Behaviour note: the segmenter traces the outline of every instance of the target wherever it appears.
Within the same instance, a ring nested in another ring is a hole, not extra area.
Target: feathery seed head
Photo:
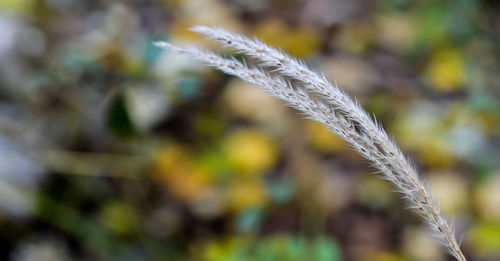
[[[430,193],[428,188],[423,184],[413,166],[379,124],[370,117],[361,107],[357,101],[350,98],[338,87],[337,83],[331,84],[323,74],[318,74],[307,67],[304,62],[298,60],[255,39],[251,39],[244,36],[228,32],[221,28],[198,25],[190,29],[220,42],[224,45],[255,59],[259,62],[258,66],[252,67],[233,58],[228,59],[206,50],[195,47],[180,47],[164,42],[154,42],[156,47],[178,51],[227,73],[233,75],[258,86],[270,94],[282,100],[288,105],[303,113],[309,118],[324,124],[327,128],[349,143],[353,149],[369,160],[372,166],[378,170],[382,178],[390,181],[408,202],[408,207],[415,210],[426,222],[439,240],[457,260],[462,261],[466,260],[455,238],[452,226],[441,216],[438,205]]]

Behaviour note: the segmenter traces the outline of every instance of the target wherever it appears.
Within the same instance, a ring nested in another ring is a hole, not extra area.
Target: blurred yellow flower
[[[193,159],[188,150],[181,146],[176,144],[172,144],[165,149],[157,154],[156,165],[158,172],[158,178],[166,188],[170,190],[170,192],[179,197],[186,200],[191,201],[202,195],[209,188],[210,184],[211,173],[209,168]]]
[[[338,151],[345,148],[345,144],[343,140],[342,140],[334,134],[329,131],[326,127],[317,122],[311,120],[305,121],[305,132],[306,138],[309,144],[315,149],[321,152],[329,153]]]
[[[254,207],[260,206],[266,203],[268,198],[267,189],[264,183],[257,181],[245,180],[234,184],[230,187],[228,193],[229,207],[236,211]]]
[[[225,89],[224,94],[224,99],[234,113],[239,116],[243,117],[246,119],[253,120],[258,122],[279,124],[280,121],[284,121],[285,118],[286,108],[280,100],[267,94],[260,89],[249,83],[239,79],[235,79],[230,82]]]
[[[425,144],[419,145],[417,149],[418,154],[423,163],[429,166],[440,167],[444,167],[451,166],[455,161],[451,148],[444,136],[435,133],[427,137]]]
[[[427,69],[427,77],[434,88],[443,91],[447,91],[454,90],[461,87],[464,82],[465,74],[465,64],[463,54],[458,50],[450,49],[447,49],[436,52],[433,56],[429,65]]]
[[[242,129],[244,130],[239,130],[233,133],[224,141],[223,148],[229,165],[235,169],[238,173],[236,174],[249,175],[261,175],[271,167],[275,162],[277,158],[277,151],[275,142],[262,131],[249,129]]]
[[[156,156],[155,161],[157,169],[161,172],[166,174],[176,172],[182,171],[185,166],[189,166],[191,159],[191,157],[188,152],[186,148],[178,144],[173,143],[168,145],[168,146],[154,155]]]
[[[303,26],[296,28],[291,28],[285,24],[280,20],[269,20],[260,24],[255,28],[255,32],[260,39],[273,46],[278,46],[291,55],[297,57],[305,57],[311,55],[319,49],[320,45],[319,33],[312,27]]]
[[[200,196],[204,195],[204,193],[210,186],[208,177],[208,173],[202,169],[197,168],[193,168],[186,172],[175,173],[175,175],[170,176],[170,179],[168,179],[168,184],[170,189],[173,194],[184,199],[192,201],[196,199]]]

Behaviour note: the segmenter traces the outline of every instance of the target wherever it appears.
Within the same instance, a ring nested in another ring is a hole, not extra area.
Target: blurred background
[[[306,0],[159,0],[155,1],[1,0],[0,9],[0,260],[40,260],[195,260],[218,261],[251,260],[279,261],[284,260],[364,260],[387,261],[410,260],[452,260],[430,235],[419,217],[410,212],[390,183],[377,178],[369,164],[321,126],[250,85],[171,52],[159,50],[150,44],[157,40],[196,44],[215,49],[218,45],[186,30],[194,24],[216,25],[260,39],[306,61],[360,101],[366,110],[374,114],[421,171],[447,216],[452,216],[468,260],[500,260],[500,2],[493,0],[418,1]],[[232,50],[222,49],[223,54],[230,55]]]

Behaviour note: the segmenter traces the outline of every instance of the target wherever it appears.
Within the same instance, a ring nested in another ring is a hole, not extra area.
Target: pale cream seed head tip
[[[197,25],[190,27],[189,30],[195,32],[203,34],[214,30],[215,28],[216,27],[211,27],[203,25]]]
[[[156,42],[151,43],[155,46],[160,48],[169,49],[173,47],[173,45],[167,42],[163,41],[154,41]]]

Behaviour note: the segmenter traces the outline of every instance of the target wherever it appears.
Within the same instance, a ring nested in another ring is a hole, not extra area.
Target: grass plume
[[[445,246],[450,254],[460,261],[466,260],[455,238],[453,228],[440,213],[439,207],[427,188],[420,179],[416,170],[389,136],[360,106],[357,102],[345,94],[336,84],[332,84],[322,75],[308,68],[306,64],[255,39],[251,39],[241,35],[232,33],[220,28],[203,26],[194,26],[192,30],[220,42],[226,47],[231,47],[245,55],[258,61],[258,65],[252,67],[233,58],[224,58],[219,55],[207,50],[192,46],[179,47],[166,42],[155,42],[156,46],[185,54],[194,59],[216,68],[228,74],[236,76],[261,88],[271,95],[282,100],[292,107],[302,112],[309,118],[323,124],[331,131],[349,143],[357,152],[370,161],[373,166],[382,174],[379,176],[393,183],[402,196],[407,200],[409,208],[414,209],[427,223],[440,243]]]

